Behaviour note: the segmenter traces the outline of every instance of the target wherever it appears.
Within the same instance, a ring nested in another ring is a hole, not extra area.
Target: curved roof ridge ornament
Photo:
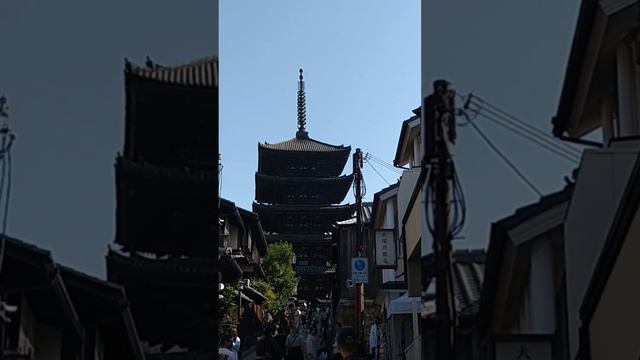
[[[296,134],[296,138],[301,139],[308,139],[308,134],[305,128],[306,124],[306,103],[304,82],[303,75],[303,69],[299,69],[299,77],[297,99],[297,116],[298,130]]]

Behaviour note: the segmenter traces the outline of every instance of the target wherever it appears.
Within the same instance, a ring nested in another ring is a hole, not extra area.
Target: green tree
[[[222,296],[218,301],[218,309],[217,319],[219,319],[219,324],[218,328],[219,334],[228,334],[232,328],[237,327],[234,320],[230,315],[230,312],[233,307],[238,305],[236,302],[237,296],[234,291],[231,287],[226,287],[218,294]]]
[[[251,282],[252,286],[265,295],[267,299],[264,304],[265,310],[275,317],[285,310],[289,299],[294,292],[297,285],[297,280],[292,265],[292,261],[294,254],[291,244],[285,242],[269,243],[267,255],[262,260],[262,266],[266,276],[266,280],[258,279],[253,279]]]

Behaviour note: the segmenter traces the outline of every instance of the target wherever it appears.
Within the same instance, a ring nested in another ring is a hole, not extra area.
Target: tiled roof
[[[273,144],[265,143],[263,144],[259,143],[259,148],[263,148],[273,150],[304,152],[350,152],[351,147],[342,145],[338,146],[325,143],[309,138],[293,138],[288,140]]]
[[[126,70],[130,73],[143,78],[172,84],[192,86],[211,87],[218,87],[218,58],[214,56],[198,60],[185,64],[169,67],[154,65],[151,67],[142,67],[132,64],[126,60]]]
[[[152,259],[139,255],[129,257],[110,249],[107,256],[107,259],[109,263],[123,270],[131,272],[138,272],[142,271],[147,273],[151,272],[163,275],[172,274],[199,274],[213,277],[216,273],[216,265],[214,261],[205,258],[201,259],[197,258],[183,259],[179,258],[173,259]]]
[[[335,274],[336,270],[336,266],[296,266],[295,270],[297,274],[301,274],[299,275],[306,274],[304,275],[311,274]]]
[[[217,180],[217,170],[194,170],[187,168],[171,168],[144,163],[135,162],[118,155],[116,164],[124,170],[130,175],[153,180],[160,179],[164,180],[164,179],[181,182],[182,181],[189,180],[195,182],[207,184]]]
[[[458,314],[460,316],[474,316],[479,312],[481,290],[484,279],[484,266],[486,254],[484,250],[455,250],[453,256],[453,286],[456,299]],[[428,291],[431,287],[435,285],[435,278],[427,287]],[[431,316],[436,314],[429,312],[422,315]],[[422,308],[433,308],[427,306]]]
[[[371,218],[373,207],[373,203],[371,202],[363,202],[362,207],[363,224],[367,224],[371,222]],[[337,222],[337,225],[347,225],[356,224],[356,216],[353,217],[353,218],[342,221]]]
[[[302,214],[306,213],[313,214],[339,214],[353,212],[355,211],[355,204],[333,205],[320,206],[312,205],[298,205],[280,204],[272,205],[262,204],[254,202],[253,205],[253,211],[260,215],[269,213],[272,214],[282,213],[280,214]]]

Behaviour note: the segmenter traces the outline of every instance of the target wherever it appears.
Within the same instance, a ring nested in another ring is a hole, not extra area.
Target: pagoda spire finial
[[[306,104],[304,84],[303,75],[303,70],[299,68],[299,77],[297,99],[297,116],[298,130],[296,134],[296,138],[308,138],[308,134],[305,129],[306,123]]]

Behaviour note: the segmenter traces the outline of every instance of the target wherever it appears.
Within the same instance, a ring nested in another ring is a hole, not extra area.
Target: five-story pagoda
[[[124,152],[116,158],[116,243],[120,249],[110,249],[107,258],[107,271],[109,280],[123,285],[132,304],[132,312],[142,341],[146,343],[146,352],[160,352],[180,348],[190,353],[215,352],[215,290],[218,285],[218,276],[214,265],[218,252],[216,220],[218,168],[215,129],[218,109],[217,58],[209,58],[175,67],[159,66],[148,60],[145,68],[127,62],[124,73],[126,95]]]
[[[335,266],[331,261],[332,253],[331,224],[350,218],[355,210],[355,205],[336,205],[343,201],[353,182],[353,175],[340,176],[349,157],[351,147],[331,145],[310,138],[306,130],[306,107],[303,75],[301,69],[298,87],[297,116],[298,129],[295,138],[273,144],[265,143],[258,146],[259,153],[258,170],[256,174],[256,201],[253,205],[254,212],[258,213],[269,242],[284,241],[291,243],[296,257],[295,268],[300,280],[297,291],[299,299],[314,301],[330,300],[335,278]]]

